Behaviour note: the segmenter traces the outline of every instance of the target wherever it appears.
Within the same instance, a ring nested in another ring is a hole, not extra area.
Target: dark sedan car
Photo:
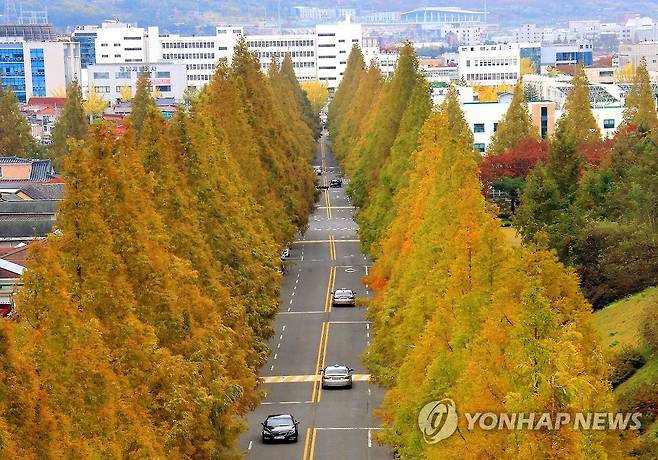
[[[299,422],[295,420],[293,416],[289,414],[278,414],[276,415],[269,415],[262,424],[262,439],[263,443],[280,441],[283,442],[298,442],[298,428]]]
[[[342,187],[342,179],[331,179],[329,183],[329,187],[334,188],[338,188]]]

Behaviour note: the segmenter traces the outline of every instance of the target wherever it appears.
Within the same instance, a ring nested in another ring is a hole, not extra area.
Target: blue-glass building
[[[27,95],[26,80],[26,70],[23,45],[21,42],[9,42],[7,43],[0,43],[0,73],[2,80],[2,85],[4,89],[11,88],[18,99],[22,102],[26,102]]]
[[[30,51],[32,90],[32,95],[38,97],[46,97],[45,65],[43,48],[32,48]]]
[[[85,68],[96,63],[95,43],[97,35],[96,31],[87,31],[83,30],[76,30],[72,35],[71,40],[80,43],[81,68]]]

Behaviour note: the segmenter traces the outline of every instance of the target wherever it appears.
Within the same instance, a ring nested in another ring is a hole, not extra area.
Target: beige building
[[[642,59],[646,60],[647,67],[649,71],[658,72],[658,41],[651,41],[632,44],[628,43],[620,44],[619,49],[619,62],[620,68],[629,63],[635,66],[639,66]]]

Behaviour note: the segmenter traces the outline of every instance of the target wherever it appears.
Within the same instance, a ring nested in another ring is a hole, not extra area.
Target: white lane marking
[[[248,450],[251,450],[252,449],[253,441],[249,441]]]
[[[371,448],[372,446],[371,430],[368,430],[367,435],[368,433],[368,447]]]
[[[280,349],[281,343],[278,343],[277,345],[277,349]]]
[[[290,299],[289,304],[292,305],[293,301],[293,299]]]
[[[270,371],[273,371],[274,367],[274,365],[272,365],[271,364]]]
[[[277,401],[273,402],[261,402],[261,405],[265,405],[284,404],[307,404],[314,403],[314,401]]]
[[[312,311],[299,311],[291,312],[289,307],[286,312],[282,312],[279,314],[324,314],[325,312],[324,310]]]
[[[286,328],[286,325],[283,325],[282,328],[282,332],[284,332]]]
[[[289,306],[287,309],[287,312],[290,312],[291,308]]]
[[[329,323],[334,324],[368,324],[368,321],[365,321],[355,320],[353,321],[328,321]]]
[[[368,388],[368,395],[371,395],[371,390],[372,389]]]
[[[283,338],[283,334],[281,334],[279,338],[281,341]]]
[[[369,329],[370,329],[370,322],[366,322],[366,328]],[[285,326],[284,327],[285,329]]]
[[[295,295],[295,291],[293,290],[294,291],[290,294],[293,296]],[[295,288],[296,290],[296,287]],[[292,299],[291,300],[292,302]]]
[[[275,353],[274,358],[272,359],[277,360],[278,354]]]
[[[295,279],[295,284],[299,283],[299,274],[296,280]]]
[[[368,274],[368,272],[369,268],[366,264],[365,268],[365,272],[367,276]],[[365,260],[365,257],[364,258]]]
[[[332,430],[330,431],[337,430],[383,430],[383,428],[379,427],[317,427],[314,429],[319,430]]]

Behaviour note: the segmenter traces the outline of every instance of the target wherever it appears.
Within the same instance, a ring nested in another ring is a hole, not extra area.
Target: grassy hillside
[[[635,348],[640,347],[640,329],[643,311],[648,305],[658,303],[658,286],[646,289],[646,290],[613,303],[601,310],[597,311],[594,315],[596,326],[602,339],[612,352],[621,348],[625,345]]]
[[[651,351],[642,341],[641,329],[643,322],[643,314],[646,307],[658,304],[658,285],[616,302],[594,313],[595,324],[603,341],[611,352],[613,366],[628,368],[632,356],[639,356],[646,362],[616,387],[614,391],[621,411],[638,411],[647,415],[642,419],[644,432],[640,439],[637,455],[639,459],[655,459],[654,455],[658,450],[658,421],[655,414],[658,410],[658,353]]]

